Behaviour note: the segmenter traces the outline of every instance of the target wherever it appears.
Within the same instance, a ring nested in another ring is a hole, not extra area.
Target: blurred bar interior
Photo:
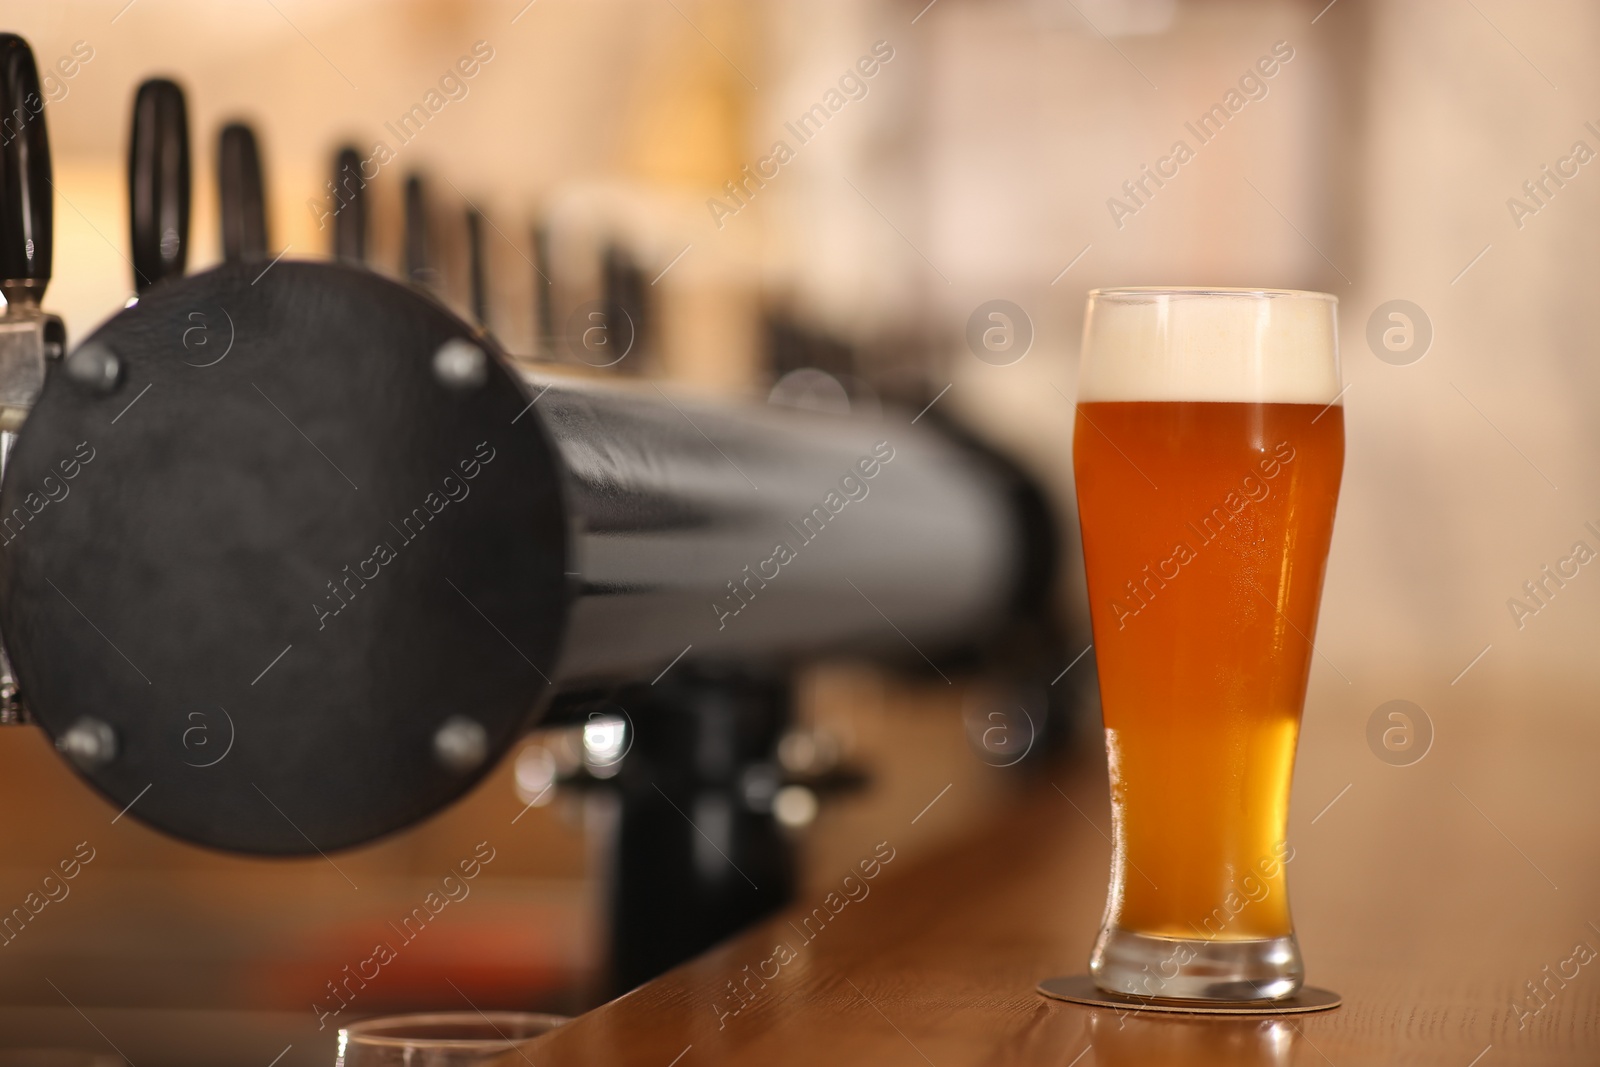
[[[2,27],[30,40],[44,76],[56,186],[56,269],[48,302],[77,340],[134,296],[126,181],[134,92],[149,77],[171,78],[186,99],[193,200],[185,268],[335,255],[423,285],[514,353],[590,375],[644,375],[715,393],[835,410],[928,409],[1013,459],[1047,489],[1064,530],[1053,679],[1088,643],[1068,458],[1082,292],[1097,285],[1193,282],[1323,289],[1341,297],[1350,452],[1318,643],[1342,673],[1314,666],[1311,692],[1350,685],[1370,707],[1402,690],[1423,701],[1489,642],[1480,684],[1507,688],[1526,674],[1594,684],[1595,601],[1551,620],[1539,643],[1520,641],[1501,604],[1534,566],[1566,548],[1542,534],[1566,520],[1547,480],[1593,495],[1596,425],[1574,398],[1595,396],[1598,371],[1573,315],[1593,288],[1596,258],[1578,252],[1600,221],[1594,190],[1562,192],[1565,223],[1507,219],[1506,197],[1583,131],[1581,117],[1544,105],[1552,83],[1588,91],[1600,10],[1559,3],[1570,36],[1526,35],[1511,49],[1469,5],[1447,16],[1408,4],[1174,0],[758,0],[275,0],[6,4]],[[259,1034],[236,1062],[264,1063],[293,1036],[381,1011],[476,1005],[578,1013],[709,943],[643,903],[627,913],[629,948],[618,948],[616,723],[594,720],[535,733],[469,798],[407,832],[333,857],[270,862],[197,849],[124,818],[76,780],[36,730],[0,730],[0,776],[7,784],[0,885],[5,907],[35,891],[66,841],[84,841],[65,922],[30,925],[4,947],[0,1019],[7,1043],[39,1043],[76,1016],[41,974],[123,1027]],[[739,786],[793,856],[783,891],[737,923],[828,882],[871,847],[882,812],[914,811],[949,783],[964,799],[905,831],[904,845],[931,844],[1000,818],[1020,781],[1097,733],[1091,656],[1057,685],[1044,742],[1015,768],[989,742],[992,682],[899,674],[844,660],[807,669],[768,777]],[[1393,298],[1417,302],[1433,321],[1432,357],[1403,377],[1368,350],[1367,316]],[[376,981],[347,979],[455,866],[476,854],[482,873],[442,908]],[[1001,358],[972,343],[974,312],[995,298],[1020,306],[1027,344]],[[618,359],[581,341],[602,298],[628,310],[631,347]],[[224,216],[219,181],[236,187],[260,173],[264,217]],[[1482,113],[1520,117],[1496,143],[1470,135]],[[1495,76],[1478,83],[1443,57],[1464,50]],[[324,1046],[297,1043],[283,1064],[327,1062]],[[1545,352],[1509,377],[1497,368]]]

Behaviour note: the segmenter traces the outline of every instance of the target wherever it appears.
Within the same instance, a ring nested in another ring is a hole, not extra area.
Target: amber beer
[[[1110,893],[1090,972],[1107,991],[1173,999],[1264,1000],[1289,996],[1300,987],[1303,972],[1288,905],[1284,871],[1294,855],[1285,838],[1291,774],[1343,461],[1343,427],[1332,296],[1284,291],[1107,290],[1090,293],[1074,442],[1074,464],[1111,781],[1114,840]]]

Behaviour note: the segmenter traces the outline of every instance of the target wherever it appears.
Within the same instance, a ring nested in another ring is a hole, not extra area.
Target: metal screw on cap
[[[440,383],[452,389],[465,390],[482,387],[488,380],[488,357],[480,347],[458,337],[447,341],[435,352],[432,365],[435,376]]]
[[[92,392],[106,394],[113,392],[120,384],[122,367],[120,359],[109,349],[102,344],[91,342],[81,346],[67,357],[63,365],[69,379]]]
[[[72,725],[57,741],[57,748],[81,769],[88,771],[106,765],[116,758],[118,747],[116,733],[110,725],[99,719],[84,717]]]
[[[435,756],[443,767],[455,773],[464,773],[474,770],[484,762],[488,754],[488,736],[483,726],[472,718],[456,715],[446,720],[435,734],[433,745]]]

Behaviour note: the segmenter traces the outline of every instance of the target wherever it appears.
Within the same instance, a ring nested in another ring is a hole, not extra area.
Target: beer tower
[[[0,326],[0,396],[9,449],[0,498],[0,628],[13,670],[7,716],[32,715],[86,782],[131,817],[198,845],[285,857],[354,847],[423,820],[473,788],[535,723],[599,723],[620,809],[612,898],[617,985],[641,981],[784,902],[794,862],[772,816],[778,739],[790,723],[791,677],[802,663],[841,652],[947,681],[959,670],[1028,682],[1040,730],[1063,701],[1044,682],[1066,664],[1048,604],[1057,538],[1041,493],[1015,468],[960,434],[894,410],[876,419],[699,398],[662,383],[517,365],[483,328],[456,317],[429,292],[366,268],[365,189],[341,152],[335,261],[279,260],[269,268],[258,153],[247,129],[222,133],[224,263],[185,277],[190,163],[183,95],[170,81],[147,81],[138,94],[129,174],[137,301],[110,317],[62,359],[63,329],[37,307],[50,273],[49,165],[43,115],[31,115],[0,156],[0,281],[9,302]],[[406,279],[434,288],[420,178],[406,183]],[[38,86],[25,42],[0,41],[8,115]],[[194,712],[218,725],[204,757],[183,743]],[[641,299],[641,287],[618,257],[612,300]],[[688,814],[714,831],[727,864],[709,863]]]

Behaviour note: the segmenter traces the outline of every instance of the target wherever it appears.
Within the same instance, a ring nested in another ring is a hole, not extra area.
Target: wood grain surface
[[[954,816],[964,800],[956,789],[922,812],[911,808],[859,845],[861,858],[893,852],[871,881],[835,879],[841,896],[828,900],[826,872],[787,912],[534,1043],[508,1062],[695,1067],[699,1064],[1054,1064],[1070,1067],[1131,1064],[1436,1064],[1445,1067],[1600,1063],[1600,870],[1595,843],[1600,839],[1600,734],[1579,699],[1520,693],[1442,694],[1433,702],[1431,747],[1420,762],[1396,767],[1368,749],[1366,722],[1382,701],[1337,683],[1321,686],[1303,738],[1290,835],[1296,853],[1288,877],[1310,982],[1344,994],[1343,1008],[1310,1016],[1232,1019],[1120,1013],[1047,1000],[1032,989],[1040,977],[1083,971],[1104,903],[1109,851],[1104,764],[1087,757],[1017,788],[1016,802],[959,841],[919,852],[911,823]]]

